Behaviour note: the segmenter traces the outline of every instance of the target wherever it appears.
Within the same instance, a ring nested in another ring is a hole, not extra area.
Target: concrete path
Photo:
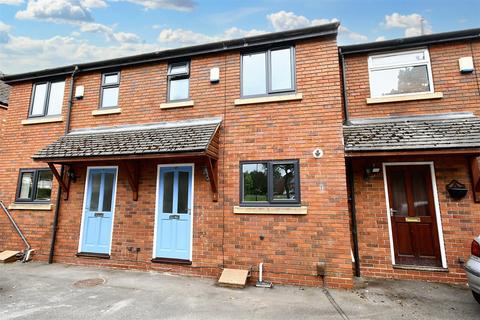
[[[187,319],[480,319],[480,306],[473,299],[469,291],[463,288],[417,282],[389,281],[370,282],[368,288],[350,291],[278,286],[273,289],[263,289],[252,287],[241,289],[218,288],[214,280],[176,276],[166,274],[128,271],[72,266],[57,264],[49,265],[31,262],[26,264],[19,263],[0,265],[0,320],[17,319]]]

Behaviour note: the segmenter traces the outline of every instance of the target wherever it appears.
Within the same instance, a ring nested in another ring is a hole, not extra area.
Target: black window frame
[[[39,173],[46,171],[51,172],[50,168],[21,168],[19,172],[16,191],[15,198],[15,203],[51,203],[52,193],[49,200],[35,200],[38,183]],[[22,177],[24,173],[33,173],[32,184],[32,195],[28,199],[24,198],[20,198],[20,193],[21,187]],[[52,184],[54,178],[52,174]],[[52,187],[51,191],[53,191],[53,183]]]
[[[112,106],[104,107],[103,104],[103,98],[104,90],[106,89],[115,88],[119,88],[120,86],[121,76],[121,72],[119,71],[112,71],[108,72],[102,73],[100,89],[99,109],[111,109],[118,108],[119,106],[119,102],[120,88],[118,91],[117,104],[116,106]],[[110,84],[105,84],[105,79],[107,76],[111,76],[113,75],[117,75],[118,82]]]
[[[281,95],[287,93],[292,93],[296,92],[297,88],[296,81],[296,51],[294,45],[287,46],[275,47],[257,51],[250,51],[241,53],[240,74],[240,96],[243,98],[247,98],[262,97],[276,95]],[[245,55],[260,54],[264,52],[266,61],[265,62],[266,84],[266,93],[249,95],[243,95],[243,83],[244,82],[243,75],[243,60]],[[271,51],[285,50],[283,49],[290,49],[291,76],[291,80],[292,86],[287,89],[273,90],[272,87],[271,75],[272,71],[271,60]]]
[[[167,92],[166,101],[169,102],[176,102],[189,101],[190,99],[190,67],[191,61],[175,61],[177,62],[172,62],[168,64],[167,71]],[[189,83],[188,84],[188,93],[187,97],[188,98],[171,100],[170,97],[170,93],[171,81],[174,80],[182,80],[184,79],[188,79]],[[187,71],[183,73],[175,74],[171,74],[171,70],[172,68],[177,66],[181,66],[182,65],[186,65]]]
[[[256,160],[240,161],[240,181],[239,200],[240,206],[247,207],[270,207],[274,206],[281,207],[296,207],[301,206],[301,197],[300,174],[300,167],[298,159],[291,159],[287,160]],[[250,201],[243,201],[244,185],[243,164],[259,164],[261,163],[267,164],[267,201],[260,201],[256,202]],[[295,173],[295,193],[298,197],[293,200],[273,200],[273,166],[281,164],[293,164]]]
[[[28,114],[28,118],[38,118],[50,116],[58,116],[62,114],[63,108],[63,101],[65,97],[65,87],[64,90],[62,100],[62,105],[60,114],[56,115],[48,115],[50,95],[51,91],[51,87],[52,83],[65,82],[65,78],[57,78],[59,79],[54,79],[42,81],[37,82],[33,83],[30,100],[30,104]],[[35,99],[37,85],[47,84],[45,98],[43,104],[43,113],[38,115],[32,115],[33,107]]]

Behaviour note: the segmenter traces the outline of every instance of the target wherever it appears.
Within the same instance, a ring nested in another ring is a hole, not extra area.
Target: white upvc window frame
[[[412,50],[407,50],[395,51],[387,53],[379,54],[375,54],[369,55],[368,60],[369,81],[370,91],[370,98],[378,98],[395,97],[416,95],[433,93],[435,92],[434,87],[431,65],[430,57],[428,48],[419,48]],[[388,95],[383,95],[377,96],[373,94],[372,76],[372,72],[376,71],[392,69],[404,67],[422,66],[427,65],[427,73],[429,84],[429,91],[414,92],[408,93],[404,93]],[[426,58],[424,60],[416,62],[395,63],[380,65],[382,66],[373,66],[373,59],[380,57],[382,58],[399,56],[418,52],[422,52]]]

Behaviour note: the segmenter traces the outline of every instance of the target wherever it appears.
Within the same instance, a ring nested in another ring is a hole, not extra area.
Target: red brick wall
[[[480,204],[474,204],[467,159],[460,156],[453,157],[412,157],[399,159],[394,157],[380,159],[358,160],[354,161],[358,233],[361,269],[362,276],[370,277],[408,279],[460,283],[465,282],[465,273],[458,259],[467,260],[470,254],[470,245],[473,238],[480,233]],[[394,269],[392,266],[388,228],[388,219],[384,186],[384,180],[382,172],[367,179],[364,178],[364,168],[373,163],[380,167],[383,162],[398,162],[401,161],[434,161],[436,184],[438,194],[448,270],[448,272],[430,272]],[[469,191],[466,197],[460,200],[451,199],[446,190],[446,186],[453,178],[467,185]]]
[[[468,42],[461,42],[428,46],[430,56],[433,80],[435,92],[443,92],[443,99],[423,100],[404,102],[398,102],[366,105],[366,98],[370,97],[368,66],[368,55],[363,54],[347,56],[346,60],[347,86],[349,109],[349,114],[352,119],[397,116],[406,116],[414,114],[429,114],[453,112],[474,112],[478,114],[480,109],[480,92],[478,74],[480,67],[480,41]],[[469,74],[461,74],[459,70],[458,59],[465,56],[473,56],[476,71]]]
[[[80,178],[71,186],[70,199],[61,203],[58,238],[56,248],[56,261],[79,264],[100,264],[114,267],[151,269],[210,276],[218,276],[221,266],[235,268],[247,268],[265,261],[265,278],[274,282],[307,285],[322,285],[322,280],[316,276],[316,263],[324,260],[327,264],[326,284],[333,287],[350,287],[352,283],[349,220],[347,205],[341,123],[342,119],[339,72],[336,42],[333,38],[297,43],[296,48],[297,82],[298,91],[304,95],[301,101],[235,106],[232,102],[240,96],[240,52],[192,58],[191,66],[190,94],[196,105],[192,108],[160,110],[160,104],[166,100],[166,62],[121,69],[120,102],[121,114],[93,117],[91,112],[98,108],[100,73],[80,74],[76,84],[85,86],[85,98],[75,102],[72,113],[72,129],[133,123],[143,123],[219,116],[224,119],[220,136],[219,183],[219,203],[212,202],[211,190],[197,164],[195,174],[195,184],[193,246],[193,266],[176,266],[151,263],[155,209],[156,161],[143,161],[138,202],[132,201],[130,189],[122,169],[119,174],[111,259],[101,260],[74,257],[77,252],[84,192],[85,166],[75,168]],[[308,206],[307,216],[251,215],[235,215],[232,208],[239,203],[239,161],[299,158],[300,163],[302,205]],[[39,167],[28,158],[34,152],[62,134],[64,123],[26,126],[21,126],[20,121],[26,117],[31,88],[31,82],[13,86],[11,105],[15,112],[11,113],[7,129],[9,135],[5,150],[13,157],[0,159],[0,197],[8,203],[13,202],[19,167]],[[45,260],[48,250],[53,211],[31,212],[14,210],[14,213],[38,252],[37,259]],[[209,71],[211,67],[220,67],[220,84],[209,84]],[[325,152],[324,158],[315,161],[311,151],[320,146]],[[12,244],[13,235],[0,239],[0,250]],[[130,246],[141,248],[138,256],[126,250]],[[260,234],[266,236],[262,242],[259,238]],[[4,233],[9,234],[2,223]]]

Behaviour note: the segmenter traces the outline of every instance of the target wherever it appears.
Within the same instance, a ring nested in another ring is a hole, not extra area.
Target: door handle
[[[104,213],[102,212],[95,212],[94,215],[94,217],[104,217]]]
[[[390,208],[390,216],[393,217],[395,213],[399,213],[397,212],[399,211],[392,208]]]

